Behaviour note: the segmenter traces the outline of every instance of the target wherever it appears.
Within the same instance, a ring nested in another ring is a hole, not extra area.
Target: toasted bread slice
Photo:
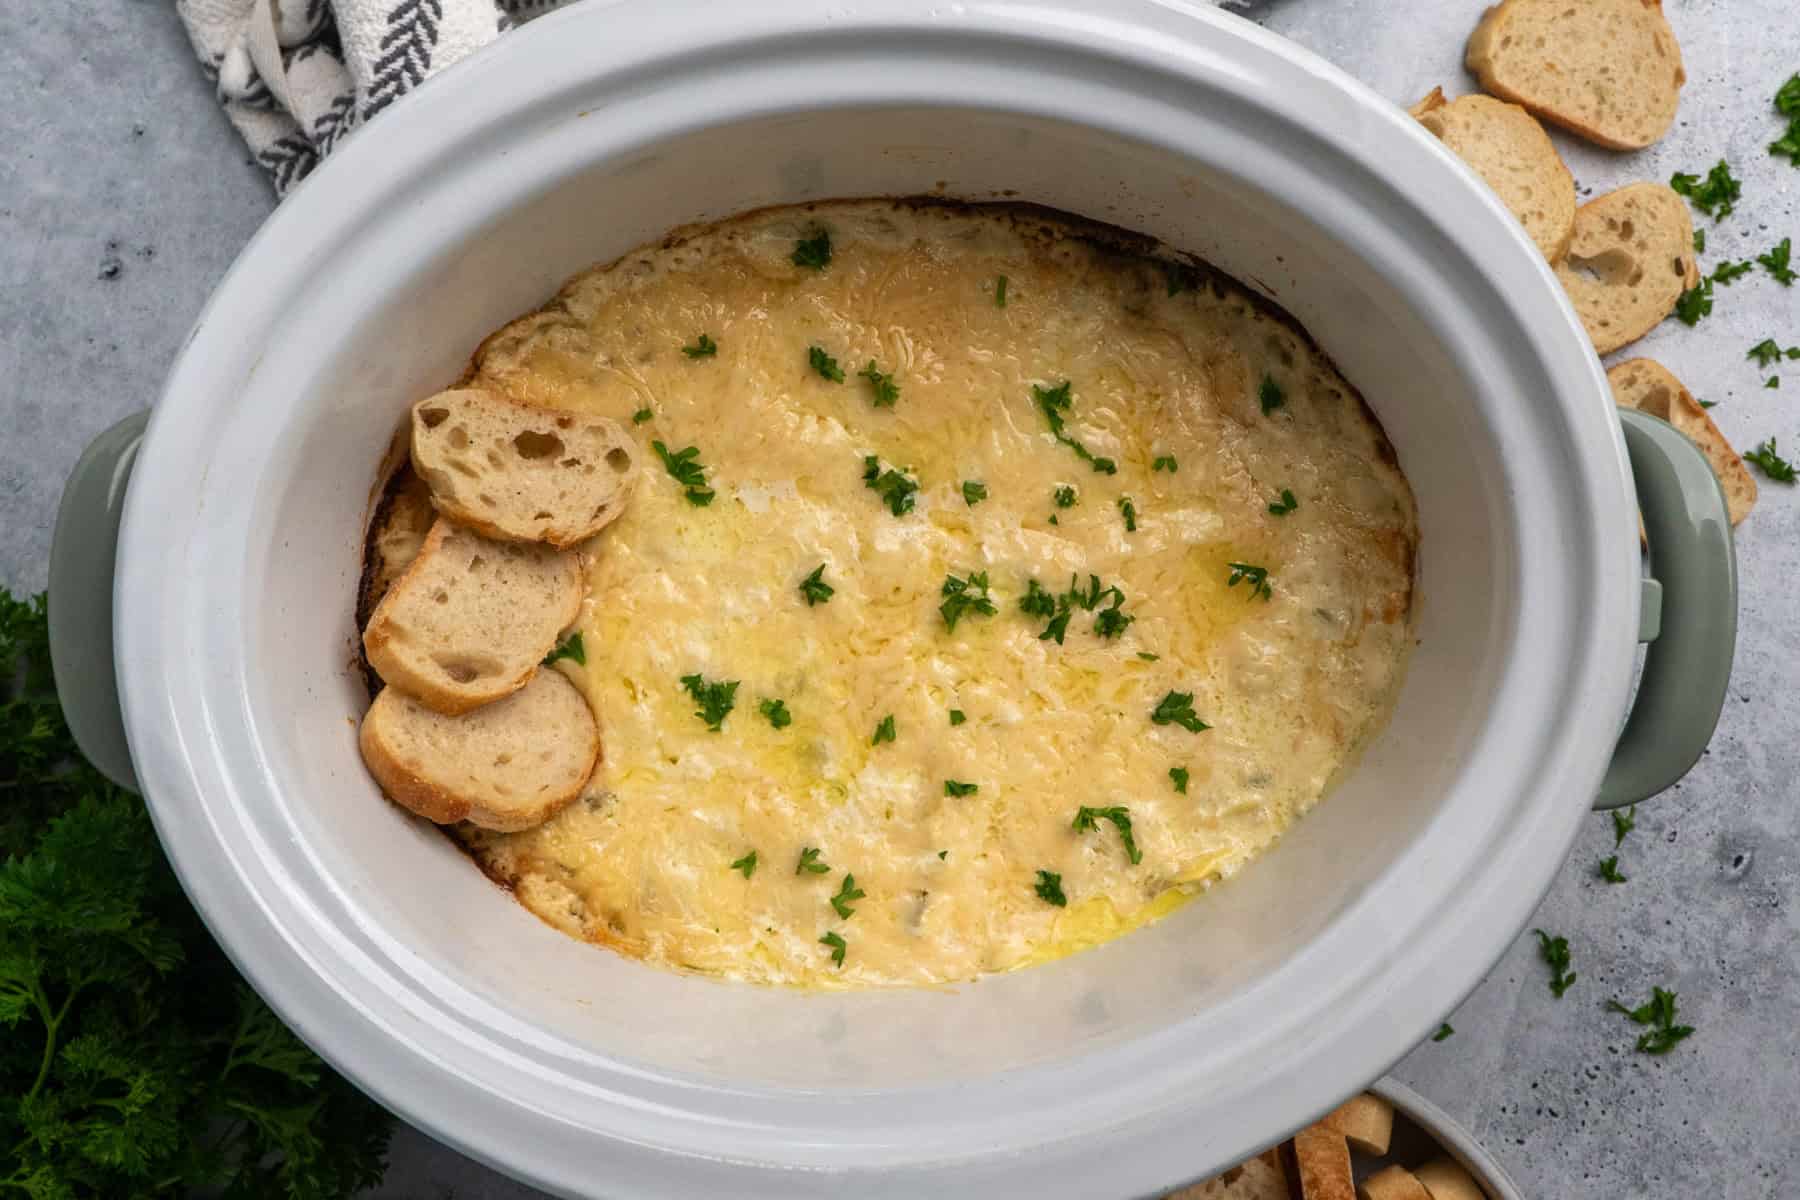
[[[1639,410],[1667,421],[1697,445],[1708,460],[1724,492],[1732,524],[1740,523],[1753,507],[1758,497],[1757,485],[1738,454],[1690,392],[1663,365],[1649,358],[1635,358],[1615,365],[1606,373],[1617,406]]]
[[[600,745],[595,719],[580,691],[556,670],[538,672],[524,688],[503,700],[459,717],[432,711],[391,686],[381,692],[362,721],[360,741],[364,762],[390,799],[440,825],[466,820],[484,828],[511,833],[543,822],[582,792],[598,760]]]
[[[1430,1195],[1416,1177],[1404,1168],[1396,1165],[1390,1165],[1366,1178],[1357,1191],[1359,1200],[1431,1200]]]
[[[1343,1135],[1356,1150],[1372,1155],[1386,1155],[1391,1137],[1394,1118],[1393,1105],[1378,1096],[1364,1093],[1353,1097],[1320,1120],[1319,1125]]]
[[[433,526],[416,558],[386,592],[364,629],[363,644],[368,661],[383,681],[442,713],[455,715],[501,699],[526,684],[563,629],[575,621],[583,595],[579,554],[536,545],[494,541],[440,517]]]
[[[1289,1200],[1289,1189],[1279,1152],[1272,1149],[1213,1178],[1188,1186],[1168,1195],[1164,1200]]]
[[[413,409],[412,462],[430,488],[437,510],[496,539],[538,541],[565,549],[597,534],[623,510],[636,474],[636,443],[623,427],[608,419],[527,406],[482,389],[451,389],[420,402]]]
[[[1487,93],[1515,103],[1602,146],[1620,150],[1643,148],[1661,138],[1673,123],[1685,75],[1679,46],[1658,0],[1504,0],[1484,13],[1466,47],[1465,63]]]
[[[1320,1124],[1299,1131],[1284,1149],[1292,1157],[1291,1174],[1297,1182],[1299,1200],[1355,1200],[1351,1160],[1348,1145],[1343,1135]]]
[[[1555,269],[1598,353],[1605,355],[1641,337],[1671,313],[1683,292],[1700,283],[1690,216],[1685,202],[1666,185],[1639,182],[1598,197],[1577,209],[1573,238],[1566,257]]]
[[[1574,180],[1541,126],[1524,108],[1485,96],[1467,95],[1447,103],[1438,88],[1412,109],[1414,116],[1483,179],[1521,223],[1549,262],[1558,262],[1565,254],[1572,239],[1576,209]]]
[[[1440,1158],[1416,1169],[1415,1176],[1431,1200],[1487,1200],[1485,1192],[1461,1166],[1448,1158]]]

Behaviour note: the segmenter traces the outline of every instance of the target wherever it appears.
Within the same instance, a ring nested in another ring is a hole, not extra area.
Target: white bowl
[[[1451,1010],[1505,948],[1546,889],[1598,784],[1628,699],[1639,577],[1627,466],[1599,367],[1541,258],[1492,196],[1405,115],[1306,53],[1230,15],[1147,0],[999,0],[971,3],[647,0],[577,6],[530,25],[420,89],[353,137],[274,214],[218,290],[171,375],[131,482],[115,585],[116,660],[133,760],[173,863],[210,926],[260,992],[325,1057],[404,1117],[464,1151],[556,1193],[637,1197],[1012,1194],[1052,1197],[1146,1194],[1237,1162],[1376,1077]],[[1298,317],[1366,395],[1396,447],[1422,509],[1420,642],[1394,722],[1340,790],[1241,876],[1152,928],[1059,963],[951,990],[809,996],[666,974],[556,934],[487,883],[444,836],[384,803],[358,760],[354,722],[367,701],[352,663],[360,533],[379,457],[407,404],[456,378],[480,336],[547,298],[567,275],[685,223],[807,198],[922,193],[1021,197],[1156,235],[1262,288]]]

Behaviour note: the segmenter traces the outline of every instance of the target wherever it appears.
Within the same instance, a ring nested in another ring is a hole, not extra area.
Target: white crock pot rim
[[[187,500],[225,393],[210,351],[265,339],[281,294],[390,186],[393,173],[430,169],[457,148],[497,137],[508,114],[554,103],[584,78],[674,53],[737,47],[773,37],[1003,37],[1078,54],[1135,60],[1151,71],[1192,73],[1302,126],[1306,116],[1285,85],[1326,84],[1365,119],[1362,143],[1334,148],[1346,171],[1435,171],[1457,202],[1436,195],[1430,218],[1454,244],[1481,245],[1491,293],[1544,366],[1579,459],[1593,467],[1578,510],[1564,514],[1566,540],[1591,547],[1629,544],[1624,456],[1597,362],[1541,260],[1511,219],[1440,146],[1384,101],[1299,49],[1231,17],[1142,0],[1110,5],[1091,0],[980,3],[932,14],[902,0],[843,5],[810,0],[779,6],[711,7],[699,22],[674,5],[633,14],[634,41],[616,39],[617,5],[581,5],[531,25],[424,87],[346,143],[267,223],[215,294],[171,376],[132,485],[117,580],[118,666],[136,764],[170,857],[198,908],[250,981],[316,1049],[394,1109],[461,1149],[550,1189],[574,1193],[597,1184],[636,1196],[729,1179],[736,1195],[837,1189],[861,1164],[744,1156],[740,1164],[788,1170],[726,1174],[737,1156],[616,1136],[597,1146],[597,1133],[476,1077],[467,1037],[418,1024],[381,980],[357,979],[358,967],[322,958],[290,932],[317,916],[302,898],[252,878],[260,863],[226,825],[244,791],[221,756],[221,738],[254,736],[229,675],[199,674],[185,640],[198,602],[162,569],[169,537],[204,536]],[[1532,806],[1510,842],[1421,933],[1409,960],[1390,964],[1381,992],[1321,1016],[1306,1040],[1337,1043],[1331,1069],[1297,1074],[1294,1057],[1268,1075],[1287,1090],[1279,1102],[1298,1121],[1377,1075],[1480,980],[1501,932],[1516,933],[1546,889],[1601,774],[1629,684],[1632,620],[1586,622],[1587,638],[1561,666],[1571,697],[1582,697],[1535,772],[1552,771],[1562,794],[1531,801],[1524,767],[1502,792]],[[1175,1028],[1144,1039],[1135,1060],[1164,1059],[1159,1112],[1131,1123],[1107,1119],[1105,1087],[1085,1109],[1091,1132],[1024,1152],[1011,1145],[984,1157],[973,1145],[911,1166],[913,1184],[971,1182],[984,1172],[1047,1196],[1150,1191],[1190,1174],[1178,1066],[1194,1031]],[[1621,551],[1597,571],[1591,612],[1635,613],[1635,562]],[[1231,61],[1166,29],[1175,14],[1233,45]],[[199,811],[180,811],[156,797],[196,796]],[[1369,901],[1342,919],[1381,922]],[[1059,1127],[1076,1129],[1073,1103]],[[678,1129],[682,1116],[653,1114]]]

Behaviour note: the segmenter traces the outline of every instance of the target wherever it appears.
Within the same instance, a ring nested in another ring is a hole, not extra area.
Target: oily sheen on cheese
[[[770,210],[674,238],[574,280],[553,304],[488,339],[470,382],[530,403],[614,417],[640,436],[648,469],[624,515],[594,542],[581,628],[587,663],[560,663],[591,700],[605,747],[590,795],[534,830],[508,835],[458,831],[486,868],[551,925],[655,964],[742,980],[806,986],[934,985],[1031,964],[1109,938],[1164,913],[1258,855],[1326,792],[1388,715],[1408,645],[1417,514],[1382,433],[1351,388],[1297,330],[1229,283],[1106,246],[1039,213],[881,201]],[[1123,593],[1124,632],[1100,637],[1095,610],[1073,605],[1061,645],[1019,604],[1033,579],[1055,596],[1092,577]],[[940,610],[946,578],[985,572],[996,613],[965,612],[951,631]],[[864,479],[868,455],[918,481],[911,510],[897,516]],[[713,500],[701,507],[655,457],[655,440],[672,453],[693,445]],[[739,684],[717,732],[681,680]],[[1141,860],[1133,864],[1113,822],[1074,829],[1080,807],[1124,806]],[[1151,718],[1168,693],[1189,693],[1203,731]],[[1032,391],[1070,383],[1060,441]],[[822,270],[795,264],[796,245],[825,231],[832,251]],[[871,362],[900,388],[890,407],[858,372]],[[799,586],[821,563],[830,598],[809,605]],[[837,359],[842,383],[809,365],[813,346]],[[1232,563],[1264,568],[1266,595],[1233,574]],[[779,698],[792,720],[780,729],[758,709]],[[1064,906],[1045,899],[1043,871],[1059,877]],[[835,910],[847,872],[864,895]],[[684,355],[705,333],[716,354]],[[796,870],[806,849],[827,872]],[[894,739],[872,740],[890,715]]]

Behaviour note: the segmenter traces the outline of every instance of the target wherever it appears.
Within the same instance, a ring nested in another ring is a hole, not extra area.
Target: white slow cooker
[[[1479,981],[1538,903],[1603,781],[1629,700],[1638,633],[1655,634],[1655,586],[1641,582],[1631,464],[1597,361],[1540,255],[1489,191],[1403,113],[1307,53],[1230,15],[1169,0],[745,0],[594,0],[535,22],[425,85],[354,136],[272,216],[220,287],[179,358],[140,449],[125,430],[97,447],[65,506],[52,589],[59,680],[83,743],[116,776],[134,775],[187,892],[249,981],[316,1050],[385,1104],[457,1149],[570,1197],[1115,1196],[1152,1194],[1235,1162],[1324,1111],[1400,1058]],[[1367,397],[1395,446],[1422,512],[1419,643],[1396,717],[1352,777],[1261,861],[1160,924],[1065,961],[952,989],[807,995],[667,974],[557,934],[488,883],[442,834],[385,802],[358,760],[355,722],[368,700],[353,664],[360,542],[379,459],[406,406],[456,378],[482,335],[544,301],[568,275],[686,223],[808,198],[923,194],[1031,200],[1154,235],[1260,288],[1299,319]],[[1731,549],[1718,489],[1687,443],[1646,417],[1628,428],[1668,619],[1606,794],[1631,799],[1671,782],[1705,744],[1729,667]],[[108,731],[106,646],[79,609],[115,566],[83,505],[119,493],[131,468],[111,594],[116,674],[130,757]]]

